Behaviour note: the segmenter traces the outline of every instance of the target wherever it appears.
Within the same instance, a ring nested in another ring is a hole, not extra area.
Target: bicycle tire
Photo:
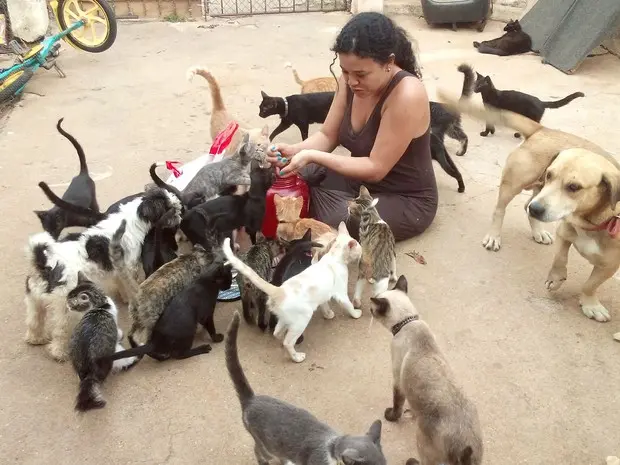
[[[99,5],[106,15],[108,26],[107,35],[103,42],[99,45],[94,47],[88,46],[84,44],[70,33],[65,37],[74,45],[84,51],[92,53],[99,53],[105,51],[111,47],[116,40],[117,32],[117,23],[114,11],[110,5],[104,0],[90,0],[90,1]],[[59,0],[57,8],[58,21],[62,31],[68,28],[63,12],[65,5],[69,0]]]
[[[4,103],[14,98],[19,90],[34,76],[34,71],[28,68],[25,68],[10,74],[0,83],[0,85],[12,76],[17,73],[21,73],[21,75],[16,79],[8,85],[0,90],[0,103]]]

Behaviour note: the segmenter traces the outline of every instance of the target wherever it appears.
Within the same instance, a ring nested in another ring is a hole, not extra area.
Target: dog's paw
[[[546,282],[545,280],[545,285],[546,289],[550,291],[554,291],[558,289],[563,285],[567,278],[567,272],[566,268],[560,270],[551,269],[549,273]]]
[[[52,357],[57,361],[60,362],[64,362],[68,359],[68,355],[66,350],[59,344],[52,342],[50,346],[49,347],[49,352]]]
[[[25,341],[29,344],[34,345],[43,345],[49,343],[49,339],[43,336],[38,336],[34,334],[29,330],[26,333],[25,337]]]
[[[392,407],[385,409],[384,416],[387,421],[394,422],[398,421],[400,417],[395,411]]]
[[[598,303],[581,303],[581,308],[584,315],[599,322],[607,322],[611,320],[611,317],[609,312],[602,304]]]
[[[293,354],[291,354],[291,358],[294,362],[299,363],[303,362],[305,360],[306,356],[306,354],[302,352],[296,352]]]
[[[224,335],[222,334],[217,333],[212,336],[212,341],[215,343],[219,343],[223,341],[224,339]]]
[[[490,234],[487,234],[483,240],[482,242],[483,248],[484,246],[487,250],[494,251],[499,251],[501,247],[501,237],[499,236],[494,236]]]
[[[350,316],[355,319],[359,319],[362,315],[362,310],[354,308],[349,311]]]
[[[547,245],[553,244],[554,240],[553,235],[547,231],[543,230],[539,230],[541,231],[533,231],[532,233],[534,241],[540,244]]]
[[[620,342],[620,332],[613,334],[613,339],[619,342]]]

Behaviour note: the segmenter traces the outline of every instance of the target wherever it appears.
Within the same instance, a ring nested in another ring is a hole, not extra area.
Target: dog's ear
[[[558,156],[559,156],[560,152],[557,152],[551,159],[549,163],[539,178],[538,177],[537,183],[544,185],[548,168],[551,166]]]
[[[378,315],[383,316],[388,312],[389,308],[389,302],[386,298],[371,297],[370,299],[371,303],[374,307],[374,313]]]
[[[605,173],[602,177],[601,183],[605,186],[609,196],[610,208],[614,211],[620,199],[620,173]]]
[[[406,277],[402,274],[398,279],[395,285],[394,290],[398,290],[403,292],[406,293],[408,292],[408,283]]]
[[[381,420],[378,420],[374,421],[369,430],[367,433],[367,435],[372,441],[375,445],[380,446],[381,438],[381,434],[382,424]]]

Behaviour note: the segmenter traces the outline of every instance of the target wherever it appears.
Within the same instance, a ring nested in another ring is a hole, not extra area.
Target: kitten
[[[304,81],[299,76],[296,70],[291,63],[286,63],[284,68],[291,68],[295,80],[301,87],[301,94],[304,94],[316,92],[335,92],[338,86],[337,81],[334,77],[326,77],[316,78]]]
[[[500,56],[506,56],[526,53],[531,51],[532,41],[530,36],[522,30],[518,20],[508,22],[504,28],[505,34],[498,38],[492,40],[480,42],[474,41],[473,46],[478,49],[478,53],[488,54],[492,54]]]
[[[309,228],[312,232],[312,236],[316,237],[335,231],[331,227],[317,220],[309,218],[300,218],[301,211],[303,206],[303,198],[299,197],[283,197],[278,194],[274,194],[274,202],[278,224],[276,233],[278,238],[289,241],[295,239],[300,239]]]
[[[271,97],[261,90],[262,100],[259,107],[259,115],[262,119],[274,115],[279,115],[281,120],[277,128],[273,131],[269,137],[271,141],[278,135],[293,125],[297,126],[301,132],[302,140],[306,140],[308,137],[309,125],[315,123],[324,123],[332,103],[335,92],[316,92],[305,94],[290,95],[286,97]]]
[[[195,66],[187,70],[186,77],[190,82],[195,75],[199,75],[206,79],[210,87],[213,107],[211,112],[210,131],[211,138],[215,139],[217,135],[227,127],[234,119],[228,112],[224,103],[219,85],[216,79],[206,68]],[[265,154],[269,143],[269,129],[267,124],[261,129],[256,128],[250,129],[241,127],[240,125],[233,137],[228,148],[226,150],[226,154],[236,153],[244,142],[245,137],[248,136],[250,141],[258,147],[260,153]],[[259,160],[264,164],[264,154],[263,159]]]
[[[348,274],[348,265],[359,261],[361,254],[361,248],[358,242],[351,238],[345,224],[341,221],[338,237],[331,249],[321,260],[285,282],[279,287],[267,282],[232,253],[229,239],[225,239],[223,249],[227,259],[233,267],[251,281],[254,285],[267,294],[267,304],[269,311],[277,316],[279,320],[273,335],[283,340],[283,344],[293,361],[299,363],[305,359],[305,354],[295,350],[294,344],[307,326],[315,310],[320,307],[324,317],[330,319],[334,317],[334,313],[326,304],[332,299],[344,307],[352,318],[361,317],[361,311],[354,309],[347,294]]]
[[[80,171],[71,181],[66,191],[62,197],[66,202],[89,208],[94,211],[99,212],[99,207],[96,198],[96,189],[95,184],[89,174],[88,168],[83,148],[73,136],[62,129],[61,124],[65,118],[58,119],[56,127],[59,133],[69,140],[76,150],[80,163]],[[38,216],[44,230],[48,232],[56,240],[64,228],[72,226],[77,226],[88,227],[97,223],[82,216],[71,213],[55,205],[48,211],[35,210],[34,213]],[[45,182],[38,185],[45,191],[47,191],[40,185],[43,184],[47,190],[51,191]]]
[[[268,190],[271,188],[275,180],[275,172],[270,166],[263,168],[256,160],[252,160],[250,175],[251,181],[249,190],[245,195],[247,199],[243,210],[244,221],[243,225],[251,240],[252,244],[256,244],[256,235],[261,230],[265,214],[266,206],[266,198]]]
[[[223,266],[223,259],[209,265],[204,272],[195,281],[175,295],[165,307],[154,327],[150,338],[145,345],[139,346],[114,354],[110,360],[116,360],[131,356],[142,356],[147,355],[159,361],[163,361],[173,358],[179,360],[211,352],[211,347],[208,343],[192,348],[198,323],[206,328],[213,342],[220,342],[224,339],[223,335],[216,332],[213,318],[219,291],[231,288],[232,278],[230,267]]]
[[[474,91],[481,94],[484,105],[511,111],[522,115],[537,122],[540,122],[546,109],[551,108],[553,109],[562,107],[566,105],[576,98],[586,96],[581,92],[576,92],[556,101],[542,101],[536,97],[522,92],[511,90],[504,91],[496,89],[490,77],[476,73],[477,75]],[[495,134],[495,126],[487,122],[485,130],[479,134],[485,138],[489,133]],[[515,133],[515,137],[520,137],[520,133]]]
[[[267,326],[266,317],[266,295],[241,274],[237,274],[236,278],[240,292],[244,318],[247,323],[251,325],[257,324],[261,330],[265,330]],[[279,251],[279,245],[277,241],[265,238],[261,233],[256,242],[247,252],[240,256],[240,259],[256,272],[260,277],[266,281],[270,281],[272,276],[273,268],[272,264]]]
[[[360,221],[359,232],[360,241],[363,251],[360,263],[358,279],[355,290],[353,305],[358,310],[361,306],[361,299],[363,290],[367,281],[373,284],[372,297],[387,290],[389,281],[396,281],[396,263],[395,240],[389,225],[382,220],[376,209],[378,199],[373,199],[366,187],[361,185],[358,197],[349,202],[348,210],[349,214]]]
[[[284,464],[311,465],[341,464],[348,465],[383,465],[387,463],[381,448],[381,420],[376,420],[364,436],[341,435],[307,411],[272,397],[255,394],[244,373],[239,360],[237,342],[240,319],[239,313],[235,312],[227,334],[226,345],[226,365],[241,405],[243,425],[255,441],[255,454],[259,465],[265,465],[272,461]]]
[[[407,294],[407,279],[400,275],[394,288],[371,298],[371,314],[394,335],[391,344],[393,380],[393,405],[385,410],[385,419],[392,422],[400,420],[407,400],[417,423],[417,448],[421,460],[409,459],[406,465],[431,464],[460,465],[478,465],[482,462],[483,450],[482,436],[476,407],[464,394],[455,381],[452,373],[428,325],[419,319],[419,314]]]
[[[134,357],[117,364],[103,358],[113,354],[117,351],[124,349],[119,342],[122,338],[122,332],[117,326],[117,309],[112,299],[103,293],[92,281],[88,280],[82,272],[78,272],[77,286],[67,294],[67,306],[72,312],[85,313],[72,333],[69,346],[70,358],[74,368],[80,379],[80,386],[76,401],[75,410],[82,411],[105,407],[106,403],[101,394],[100,387],[111,371],[129,368],[138,360]]]

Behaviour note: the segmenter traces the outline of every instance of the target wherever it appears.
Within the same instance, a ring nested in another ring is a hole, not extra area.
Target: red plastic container
[[[275,238],[278,224],[275,207],[274,199],[275,193],[283,197],[303,197],[303,204],[300,216],[302,218],[308,217],[310,199],[309,194],[309,189],[305,181],[300,177],[295,175],[285,178],[279,177],[276,173],[276,179],[273,185],[267,192],[265,214],[262,227],[262,232],[265,237],[270,238]]]

